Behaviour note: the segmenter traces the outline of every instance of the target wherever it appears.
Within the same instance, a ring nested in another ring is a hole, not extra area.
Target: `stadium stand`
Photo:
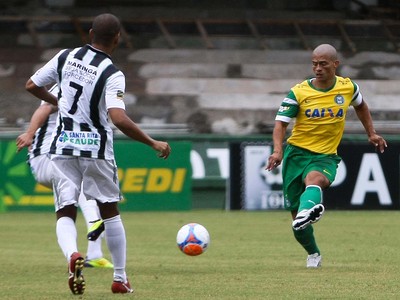
[[[271,132],[275,111],[290,86],[302,79],[312,75],[309,62],[310,50],[320,43],[329,42],[339,49],[343,66],[340,70],[341,75],[353,77],[360,84],[377,120],[381,122],[379,126],[387,132],[398,131],[397,112],[400,108],[396,98],[400,91],[400,26],[398,1],[381,1],[391,3],[368,5],[363,1],[332,1],[328,7],[321,7],[320,1],[306,1],[309,9],[289,1],[266,1],[254,1],[252,8],[244,0],[223,9],[208,1],[122,1],[73,1],[66,5],[63,1],[42,6],[38,5],[40,1],[13,1],[4,7],[0,20],[0,27],[9,29],[0,31],[0,100],[8,109],[0,111],[0,127],[2,131],[20,131],[29,119],[37,104],[23,89],[26,79],[60,48],[80,45],[87,42],[87,33],[94,15],[108,10],[121,18],[123,25],[121,48],[114,54],[114,61],[127,75],[127,112],[150,132],[203,133],[212,132],[234,134]],[[348,121],[350,130],[363,130]],[[195,6],[201,3],[205,6],[200,9]]]

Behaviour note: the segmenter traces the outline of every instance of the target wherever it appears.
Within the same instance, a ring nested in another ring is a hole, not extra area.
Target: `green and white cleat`
[[[97,258],[99,259],[87,260],[86,258],[84,266],[86,267],[101,268],[114,268],[113,264],[108,260],[105,258]]]
[[[104,230],[105,229],[103,220],[99,219],[99,220],[89,222],[94,224],[88,229],[87,238],[90,241],[96,241],[101,234]]]

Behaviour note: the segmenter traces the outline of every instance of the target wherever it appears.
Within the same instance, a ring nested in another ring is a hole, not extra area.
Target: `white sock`
[[[101,219],[99,211],[97,204],[95,200],[86,200],[86,199],[82,192],[79,196],[78,203],[87,224],[89,224],[89,222],[94,221]]]
[[[86,200],[86,199],[82,192],[79,197],[79,206],[81,210],[85,220],[88,229],[92,225],[91,221],[95,221],[101,219],[98,206],[95,200]],[[88,245],[87,250],[86,259],[90,260],[104,257],[103,256],[102,247],[102,240],[103,234],[95,241],[88,241]]]
[[[92,260],[100,258],[104,257],[103,256],[102,247],[101,249],[102,243],[102,238],[100,237],[95,241],[88,241],[88,244],[86,258],[88,260]]]
[[[67,217],[62,217],[56,221],[56,233],[59,245],[68,262],[69,262],[71,256],[73,252],[78,252],[77,247],[77,232],[76,227],[74,222],[71,218]]]
[[[125,231],[120,215],[115,216],[115,217],[104,220],[105,230],[105,235],[107,244],[112,257],[112,261],[114,265],[114,279],[121,280],[124,282],[127,282],[125,270],[126,262],[126,240]]]

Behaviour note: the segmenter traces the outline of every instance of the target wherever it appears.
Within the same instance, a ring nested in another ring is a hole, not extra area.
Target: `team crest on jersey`
[[[338,94],[339,95],[336,95],[334,99],[335,103],[339,104],[340,105],[344,104],[345,100],[344,102],[344,97],[342,95]]]
[[[123,100],[124,96],[124,92],[122,90],[118,90],[117,93],[117,98],[121,100]]]

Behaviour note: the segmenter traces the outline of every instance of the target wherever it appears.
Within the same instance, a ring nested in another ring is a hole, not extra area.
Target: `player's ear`
[[[94,34],[93,29],[90,29],[89,32],[89,40],[92,41],[93,39]]]
[[[115,47],[117,47],[119,43],[121,33],[120,35],[120,31],[119,33],[115,35],[114,39],[114,43],[113,43]]]
[[[337,60],[335,61],[334,62],[335,69],[336,67],[337,69],[340,63],[339,60]]]

